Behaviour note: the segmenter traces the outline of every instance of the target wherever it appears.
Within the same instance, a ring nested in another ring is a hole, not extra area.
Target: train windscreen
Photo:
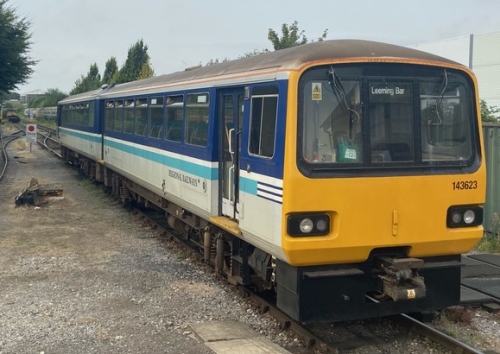
[[[317,67],[305,72],[299,83],[299,146],[298,153],[299,165],[308,169],[377,169],[407,167],[435,167],[472,166],[477,154],[477,131],[472,82],[465,74],[456,70],[434,67],[390,64],[350,65]]]

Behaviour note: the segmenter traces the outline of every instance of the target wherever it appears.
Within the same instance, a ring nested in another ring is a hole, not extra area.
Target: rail
[[[8,166],[9,160],[7,152],[7,145],[11,143],[13,141],[23,136],[24,132],[21,130],[15,132],[6,136],[4,135],[3,130],[0,130],[0,140],[2,152],[1,157],[1,162],[3,165],[0,175],[0,180],[3,178],[6,172]]]

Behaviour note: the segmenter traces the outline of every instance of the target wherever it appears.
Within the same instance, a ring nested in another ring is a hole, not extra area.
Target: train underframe
[[[190,212],[96,162],[63,147],[62,152],[63,158],[78,166],[91,179],[104,184],[114,196],[120,198],[123,203],[134,203],[164,212],[168,226],[201,253],[205,262],[210,264],[232,284],[246,286],[271,295],[278,307],[294,319],[303,322],[333,322],[377,317],[401,313],[414,313],[428,320],[436,310],[458,304],[460,300],[460,255],[416,259],[406,257],[404,249],[400,248],[374,250],[366,262],[351,264],[297,267],[287,264]]]

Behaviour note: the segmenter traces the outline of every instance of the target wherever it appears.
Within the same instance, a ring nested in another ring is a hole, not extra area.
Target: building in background
[[[418,44],[410,46],[410,47],[445,57],[460,63],[468,67],[473,70],[477,77],[479,85],[479,93],[480,99],[485,100],[488,106],[496,106],[500,108],[500,31],[491,33],[477,34]]]
[[[21,94],[20,98],[20,102],[24,104],[28,104],[32,101],[37,98],[45,95],[45,93],[41,90],[36,90],[25,94]]]

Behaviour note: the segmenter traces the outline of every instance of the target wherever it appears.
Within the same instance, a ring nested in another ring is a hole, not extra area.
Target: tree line
[[[70,91],[70,95],[86,92],[96,89],[106,84],[110,85],[128,82],[148,78],[154,76],[154,71],[151,65],[149,55],[147,51],[148,47],[141,39],[129,48],[127,58],[123,65],[119,70],[117,63],[116,57],[112,57],[106,61],[102,79],[99,73],[99,69],[96,63],[91,64],[88,73],[76,80],[74,88]]]

